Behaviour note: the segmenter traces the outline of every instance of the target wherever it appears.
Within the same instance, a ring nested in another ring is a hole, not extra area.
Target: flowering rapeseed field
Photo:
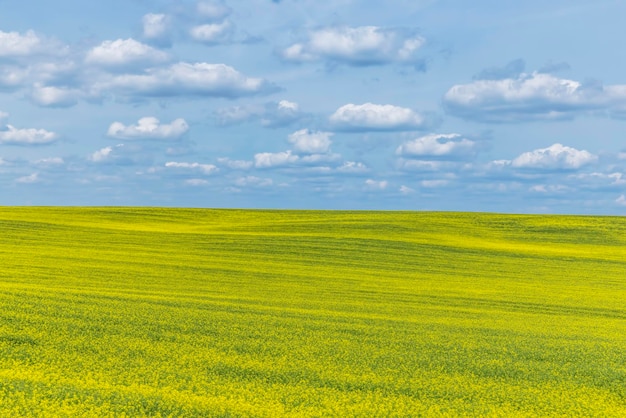
[[[373,417],[408,416],[626,416],[626,219],[615,217],[532,216],[457,213],[268,211],[133,208],[0,208],[0,417],[39,416],[234,416],[354,416]]]

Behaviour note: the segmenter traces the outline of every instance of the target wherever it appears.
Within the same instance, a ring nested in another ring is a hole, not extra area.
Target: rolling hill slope
[[[414,416],[423,415],[626,416],[626,219],[617,217],[545,216],[464,213],[268,211],[137,208],[0,208],[0,416]]]

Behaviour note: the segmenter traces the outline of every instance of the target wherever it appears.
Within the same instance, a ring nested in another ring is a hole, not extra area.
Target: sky
[[[626,214],[626,33],[623,27],[626,2],[615,0],[529,0],[522,2],[447,0],[326,1],[300,0],[111,0],[104,2],[77,0],[0,0],[0,205],[72,205],[479,211],[517,213]]]

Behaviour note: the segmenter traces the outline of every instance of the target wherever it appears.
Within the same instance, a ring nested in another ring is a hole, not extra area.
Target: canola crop
[[[581,416],[626,417],[626,219],[618,217],[507,215],[471,213],[228,210],[144,208],[29,208],[0,208],[0,416],[231,417]]]

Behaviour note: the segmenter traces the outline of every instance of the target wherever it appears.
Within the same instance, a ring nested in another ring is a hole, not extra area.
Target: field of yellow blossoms
[[[0,417],[127,416],[174,417],[193,416],[254,417],[533,416],[626,417],[626,218],[409,212],[273,211],[139,208],[0,208]]]

